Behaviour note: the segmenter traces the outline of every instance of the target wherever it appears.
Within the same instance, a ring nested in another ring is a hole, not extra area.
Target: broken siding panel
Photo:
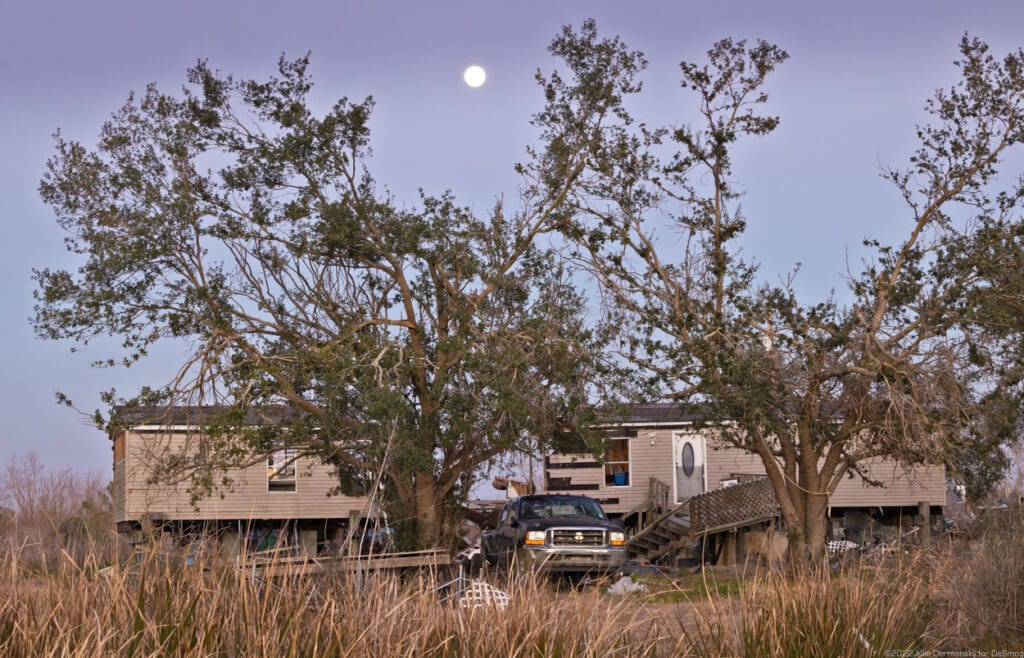
[[[233,481],[231,489],[213,492],[210,497],[193,502],[187,490],[188,482],[171,485],[154,485],[146,481],[149,471],[146,466],[152,459],[176,450],[188,449],[188,440],[184,434],[165,435],[129,433],[128,454],[129,469],[126,475],[125,513],[127,519],[137,519],[147,514],[161,515],[170,519],[194,520],[320,518],[344,518],[352,511],[364,510],[365,498],[327,495],[338,483],[330,467],[310,457],[300,457],[296,463],[296,491],[268,491],[267,466],[264,459],[246,468],[229,469],[225,475]]]
[[[546,487],[550,492],[571,493],[581,493],[598,490],[603,477],[603,468],[594,456],[586,453],[552,454],[545,462]]]
[[[580,468],[592,467],[598,464],[598,460],[592,455],[588,453],[557,453],[551,455],[548,459],[548,465],[558,469],[567,467]]]
[[[640,430],[637,435],[630,438],[630,478],[628,486],[615,486],[602,483],[601,498],[618,498],[618,503],[605,505],[606,512],[617,514],[624,514],[646,502],[649,496],[649,480],[653,477],[671,486],[672,480],[671,430]]]
[[[605,501],[603,507],[609,514],[625,514],[646,501],[649,495],[649,481],[652,476],[671,486],[672,481],[672,429],[645,430],[634,432],[632,436],[610,434],[608,438],[629,438],[629,480],[626,486],[618,486],[607,483],[603,466],[591,454],[552,454],[549,458],[547,468],[549,492],[582,494]]]

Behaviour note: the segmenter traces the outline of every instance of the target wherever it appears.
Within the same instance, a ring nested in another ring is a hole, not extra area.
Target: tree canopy
[[[876,255],[848,276],[848,297],[807,303],[798,299],[789,279],[780,285],[764,282],[755,263],[743,258],[737,242],[749,222],[768,220],[743,214],[733,172],[733,150],[740,141],[770,135],[781,119],[764,112],[767,80],[788,55],[774,44],[723,39],[709,49],[707,63],[681,63],[682,87],[691,94],[700,119],[693,125],[653,126],[635,122],[627,107],[646,60],[615,39],[602,39],[591,22],[579,30],[565,29],[551,48],[566,59],[568,73],[545,80],[549,106],[538,118],[547,135],[547,148],[537,160],[537,185],[551,190],[565,168],[561,155],[564,148],[586,143],[587,166],[565,199],[562,231],[574,245],[577,260],[601,282],[606,325],[621,355],[645,374],[651,391],[682,404],[697,405],[716,423],[722,440],[760,456],[778,498],[797,562],[813,562],[823,555],[828,497],[843,477],[866,476],[864,465],[873,458],[891,458],[906,464],[944,464],[981,489],[1002,471],[1002,443],[1018,438],[1021,406],[1020,329],[1021,180],[996,176],[1007,151],[1024,141],[1024,53],[1018,51],[998,60],[980,40],[965,37],[960,45],[960,82],[926,104],[934,123],[917,128],[920,145],[905,168],[882,171],[905,202],[904,239],[893,245],[867,240]],[[613,120],[599,127],[572,122],[574,110],[602,97]]]
[[[445,514],[467,492],[479,467],[511,451],[534,449],[560,425],[587,425],[591,385],[600,380],[593,336],[582,319],[586,306],[553,252],[540,239],[554,230],[553,215],[573,183],[572,173],[541,192],[525,192],[511,211],[501,202],[482,217],[459,205],[451,194],[422,195],[414,206],[402,205],[379,189],[369,162],[372,98],[356,102],[342,98],[319,117],[311,109],[308,58],[280,60],[278,73],[265,81],[237,80],[198,62],[180,94],[166,94],[153,87],[127,101],[104,126],[93,149],[60,135],[39,190],[67,234],[67,247],[83,261],[78,270],[37,270],[36,332],[42,337],[83,343],[108,334],[123,340],[123,352],[107,364],[133,363],[159,341],[172,339],[187,347],[188,354],[174,380],[120,400],[131,405],[215,404],[223,412],[209,420],[207,447],[169,469],[189,477],[199,495],[221,480],[216,473],[285,446],[316,454],[337,467],[345,490],[382,475],[394,518],[412,520],[420,544],[437,542]],[[289,410],[286,423],[250,424],[254,409],[280,420],[280,406]],[[582,167],[582,148],[565,154],[570,169]],[[585,123],[594,110],[581,109],[578,119]]]
[[[647,393],[701,408],[725,441],[759,456],[771,480],[798,560],[813,562],[823,551],[827,498],[843,477],[866,476],[864,465],[874,458],[947,465],[979,490],[1000,473],[1003,443],[1018,438],[1022,387],[1021,180],[998,175],[1008,151],[1024,141],[1024,52],[995,59],[983,42],[965,36],[960,45],[960,82],[927,102],[933,123],[918,128],[919,146],[905,167],[882,172],[905,203],[905,236],[894,244],[865,241],[875,254],[849,275],[847,296],[806,303],[787,282],[768,284],[737,246],[748,222],[733,177],[733,150],[743,140],[769,136],[781,120],[765,112],[767,79],[789,56],[775,44],[724,39],[712,45],[706,63],[681,63],[682,86],[699,111],[695,125],[652,126],[633,120],[629,99],[640,92],[646,58],[588,22],[557,34],[549,49],[565,69],[537,76],[545,102],[533,120],[541,139],[518,169],[526,181],[514,210],[499,202],[483,217],[458,204],[451,194],[427,195],[407,207],[380,190],[369,162],[371,100],[341,100],[319,117],[310,108],[307,58],[280,61],[278,74],[263,82],[233,79],[199,62],[177,96],[150,88],[115,112],[92,149],[59,136],[40,189],[84,264],[75,271],[39,269],[35,329],[41,337],[85,342],[102,335],[118,336],[125,348],[110,365],[141,359],[155,342],[172,338],[189,346],[188,358],[169,385],[140,391],[135,404],[217,403],[226,411],[209,433],[245,441],[213,441],[216,457],[182,465],[208,487],[213,469],[287,443],[335,463],[346,484],[382,472],[394,507],[415,523],[422,544],[437,540],[446,508],[468,489],[475,469],[502,454],[535,446],[561,429],[586,427],[593,419],[591,404],[613,369],[603,355],[604,340],[643,377]],[[603,320],[589,328],[585,301],[552,245],[562,248],[600,284]],[[285,430],[244,428],[246,415],[283,405],[292,411]]]

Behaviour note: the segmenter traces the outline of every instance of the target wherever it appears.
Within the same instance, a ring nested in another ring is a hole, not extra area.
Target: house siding
[[[674,477],[673,438],[675,434],[692,432],[691,426],[684,423],[680,425],[630,429],[630,486],[620,487],[605,484],[602,465],[595,465],[595,458],[588,454],[553,454],[548,459],[549,466],[546,470],[548,489],[553,492],[580,493],[602,500],[607,513],[618,515],[628,513],[648,500],[649,478],[655,478],[675,489]],[[883,483],[883,487],[869,486],[858,477],[842,479],[830,500],[830,506],[857,508],[911,506],[927,500],[931,506],[942,506],[945,502],[945,469],[940,466],[921,466],[905,467],[884,459],[875,459],[864,463],[869,476]],[[716,442],[713,430],[705,429],[701,432],[706,440],[704,464],[706,489],[717,489],[725,481],[740,475],[762,475],[766,472],[759,457],[743,450]],[[579,489],[580,484],[598,484],[595,489]],[[569,488],[557,488],[558,484],[570,484]],[[611,433],[607,436],[614,439],[617,434]]]
[[[126,476],[125,459],[116,460],[113,467],[113,475],[110,488],[113,507],[117,516],[116,521],[123,521],[123,515],[126,508],[125,494],[126,488],[125,484]]]
[[[338,484],[331,467],[309,457],[301,457],[296,460],[296,484],[294,492],[269,492],[266,461],[262,459],[250,467],[229,469],[225,475],[234,482],[231,487],[193,502],[187,490],[187,482],[172,485],[147,482],[154,459],[189,449],[190,436],[184,433],[141,433],[129,430],[124,433],[126,455],[124,460],[114,468],[114,491],[121,491],[119,505],[115,496],[118,521],[136,521],[145,517],[187,521],[266,519],[316,519],[347,518],[351,512],[365,512],[366,498],[326,495]]]
[[[872,459],[863,462],[863,467],[870,478],[882,483],[882,487],[870,485],[856,475],[842,479],[829,500],[831,507],[884,507],[911,506],[927,500],[931,506],[944,506],[946,497],[945,470],[942,466],[904,466],[890,460]],[[719,445],[711,445],[708,450],[708,489],[718,488],[723,481],[738,475],[761,475],[766,472],[758,456],[731,446]]]
[[[625,514],[647,501],[649,493],[649,481],[652,476],[670,485],[673,471],[671,453],[672,431],[663,429],[641,431],[632,436],[609,434],[607,438],[628,438],[630,454],[630,477],[628,486],[606,485],[603,465],[595,465],[595,456],[588,454],[555,454],[550,456],[548,463],[556,468],[546,468],[548,489],[553,492],[583,494],[598,499],[609,514]],[[572,487],[564,489],[550,486],[552,479],[556,481],[560,478],[569,478]],[[577,468],[559,468],[558,466],[575,463],[585,464]],[[580,484],[597,485],[596,489],[575,488]]]

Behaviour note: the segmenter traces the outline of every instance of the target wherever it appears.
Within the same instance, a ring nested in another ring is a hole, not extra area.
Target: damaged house
[[[743,533],[760,533],[774,523],[777,508],[760,459],[755,455],[715,440],[714,426],[701,425],[673,404],[637,405],[629,415],[604,431],[604,459],[599,461],[581,445],[567,445],[544,459],[545,486],[548,491],[589,495],[598,500],[610,515],[621,519],[633,536],[629,547],[632,555],[654,559],[693,537],[692,529],[714,534],[729,533],[737,559],[744,553]],[[931,518],[941,515],[946,498],[945,468],[938,466],[907,466],[877,458],[865,463],[865,472],[883,486],[874,486],[857,477],[843,478],[829,500],[829,514],[832,539],[852,539],[866,545],[893,527],[910,527],[924,508]]]
[[[303,555],[314,556],[337,547],[359,518],[370,515],[367,497],[333,494],[339,483],[332,467],[291,448],[278,450],[265,457],[255,457],[216,476],[227,478],[226,486],[218,486],[211,494],[195,497],[190,490],[192,483],[188,476],[167,477],[166,466],[185,455],[195,455],[203,450],[201,426],[218,410],[204,407],[176,407],[168,409],[141,408],[117,410],[118,424],[110,431],[113,453],[113,478],[111,488],[118,531],[132,540],[157,530],[183,536],[200,532],[218,535],[226,550],[236,552],[244,543],[254,551],[284,545]],[[246,420],[256,425],[267,420],[253,417]]]

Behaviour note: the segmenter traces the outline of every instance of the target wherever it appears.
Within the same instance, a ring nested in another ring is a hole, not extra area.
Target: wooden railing
[[[690,499],[691,532],[697,534],[706,533],[710,534],[773,518],[778,515],[778,506],[769,479],[763,477],[753,478],[736,485],[703,493]]]
[[[631,534],[639,533],[655,521],[669,509],[672,487],[654,477],[650,477],[648,485],[648,495],[645,500],[624,514],[622,518]]]

